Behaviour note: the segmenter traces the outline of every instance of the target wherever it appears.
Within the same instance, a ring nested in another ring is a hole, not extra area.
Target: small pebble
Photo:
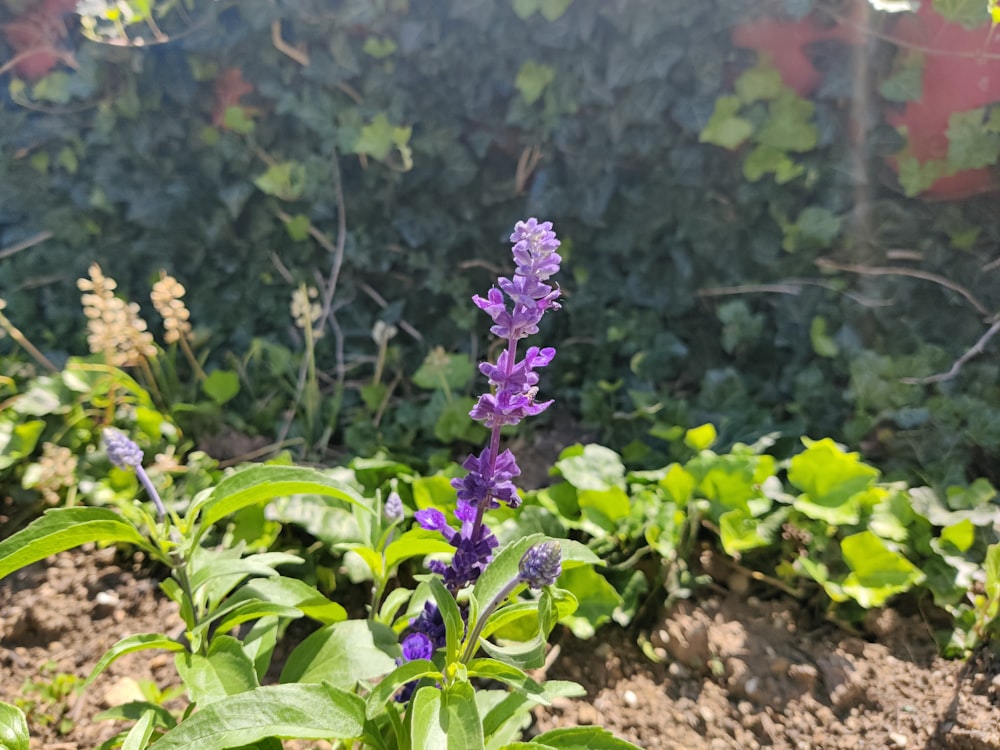
[[[638,703],[638,699],[635,693],[631,690],[625,690],[622,695],[622,699],[626,705],[632,708],[636,707]]]
[[[889,738],[895,747],[904,747],[908,744],[908,739],[906,735],[899,733],[890,733]]]

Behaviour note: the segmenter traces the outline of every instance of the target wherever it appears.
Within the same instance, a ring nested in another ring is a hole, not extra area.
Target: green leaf
[[[142,750],[146,747],[155,728],[154,721],[156,714],[154,711],[150,710],[144,712],[140,718],[129,731],[124,740],[121,746],[121,750]]]
[[[870,531],[864,531],[844,538],[841,542],[841,550],[845,561],[853,572],[843,582],[843,590],[864,608],[882,606],[889,597],[908,590],[925,579],[925,574],[900,554],[889,549],[882,540]]]
[[[215,634],[207,656],[189,653],[179,653],[175,659],[176,668],[187,689],[190,700],[198,705],[200,709],[231,696],[249,691],[259,686],[256,670],[253,662],[243,649],[240,641],[232,636]]]
[[[385,548],[385,563],[388,570],[392,570],[395,566],[404,561],[415,557],[438,553],[454,552],[454,547],[447,542],[438,533],[415,527],[402,534]]]
[[[907,153],[897,157],[898,171],[898,179],[906,197],[913,197],[927,190],[940,178],[946,176],[949,170],[945,161],[932,159],[922,162]]]
[[[29,750],[29,734],[26,719],[21,709],[0,701],[0,750]]]
[[[293,684],[260,687],[215,703],[195,713],[151,745],[149,750],[225,750],[258,742],[270,737],[321,740],[349,739],[360,737],[364,728],[365,706],[362,698],[326,685]]]
[[[794,162],[783,149],[767,144],[760,144],[745,158],[743,165],[743,175],[749,182],[756,182],[768,174],[774,174],[777,184],[784,184],[805,173],[804,167]]]
[[[642,750],[637,746],[624,740],[615,737],[608,731],[598,727],[570,727],[551,730],[543,733],[532,739],[532,744],[541,744],[561,750]]]
[[[518,692],[530,697],[536,702],[543,705],[551,705],[542,685],[530,677],[522,670],[514,666],[491,659],[471,659],[467,666],[469,676],[498,681],[508,685]]]
[[[409,142],[412,131],[412,127],[402,127],[392,125],[385,112],[379,112],[371,122],[361,128],[360,133],[351,150],[353,153],[369,155],[380,161],[385,160],[395,148],[404,149]]]
[[[57,553],[91,542],[107,543],[120,542],[135,544],[148,550],[149,546],[145,538],[131,525],[115,512],[105,508],[89,507],[53,508],[20,531],[0,542],[0,579],[19,569]]]
[[[879,476],[878,470],[861,462],[857,453],[843,451],[830,437],[816,442],[803,437],[807,450],[792,458],[788,474],[788,482],[806,493],[794,501],[793,507],[809,517],[839,525],[858,523],[860,516],[860,508],[857,495],[871,486]]]
[[[574,446],[565,450],[561,455],[560,460],[556,462],[555,467],[566,480],[578,490],[604,490],[616,487],[624,489],[626,470],[619,455],[612,450],[603,446],[591,444],[584,446]]]
[[[947,165],[950,173],[969,169],[975,169],[996,164],[1000,155],[1000,133],[992,132],[986,128],[986,114],[984,108],[963,112],[955,112],[950,115],[947,133],[948,141]]]
[[[814,352],[819,356],[827,358],[835,358],[839,353],[839,347],[835,340],[827,334],[827,320],[822,316],[815,316],[811,322],[810,331],[810,339],[812,346]]]
[[[770,539],[762,536],[758,531],[761,521],[742,509],[733,509],[722,514],[719,518],[719,526],[720,540],[726,553],[734,557],[738,553],[765,546],[770,543]]]
[[[879,91],[884,98],[890,101],[901,103],[921,100],[923,95],[923,77],[925,56],[921,54],[905,55],[902,65],[880,83]]]
[[[561,619],[572,631],[577,638],[585,639],[593,636],[599,626],[610,619],[616,608],[622,605],[622,598],[609,582],[590,567],[579,567],[564,571],[557,582],[558,586],[571,592],[578,599],[578,606],[574,615]]]
[[[218,405],[223,405],[236,396],[240,390],[240,383],[238,374],[234,371],[228,370],[213,370],[201,383],[202,391]]]
[[[515,88],[521,92],[523,98],[528,105],[534,104],[541,96],[544,91],[555,79],[555,69],[550,66],[538,63],[532,60],[527,60],[522,65],[515,79]]]
[[[466,635],[466,624],[462,616],[457,603],[452,595],[437,576],[429,576],[425,581],[431,592],[440,613],[445,626],[446,642],[446,663],[450,664],[458,660],[459,645],[464,639]]]
[[[515,716],[528,710],[537,704],[533,699],[516,692],[511,692],[505,698],[489,709],[483,717],[484,732],[487,738],[491,737],[503,726]],[[549,701],[557,697],[580,697],[586,694],[583,688],[576,683],[571,682],[550,680],[545,682],[543,686],[546,697]],[[528,746],[537,750],[537,745]]]
[[[418,690],[411,702],[410,709],[412,716],[412,750],[482,750],[484,746],[483,730],[472,686],[466,682],[456,682],[441,690],[435,687],[426,686]]]
[[[950,545],[956,552],[963,553],[970,549],[975,540],[976,528],[970,519],[966,518],[956,523],[943,528],[940,535],[940,543]]]
[[[222,125],[227,129],[244,135],[252,133],[256,127],[253,119],[251,110],[249,108],[237,105],[233,105],[226,108],[223,114],[223,118]]]
[[[477,371],[475,365],[467,354],[449,354],[441,347],[436,347],[427,354],[422,363],[412,377],[412,382],[419,387],[429,390],[459,391],[467,385]]]
[[[275,617],[291,619],[296,619],[303,615],[299,608],[257,600],[250,600],[233,607],[231,602],[227,601],[225,606],[215,612],[194,629],[195,633],[206,633],[214,619],[218,617],[217,631],[225,632],[246,622],[266,617]]]
[[[347,613],[343,606],[329,599],[314,587],[297,578],[278,576],[271,578],[254,580],[241,587],[227,602],[256,599],[297,609],[304,615],[325,625],[347,620]]]
[[[723,96],[716,99],[714,111],[705,127],[699,135],[699,141],[703,143],[710,143],[733,151],[748,140],[754,132],[754,128],[750,121],[738,115],[741,108],[741,100],[735,96]]]
[[[632,503],[628,494],[618,486],[603,490],[582,490],[578,492],[577,499],[581,510],[588,519],[602,528],[610,532],[615,530],[618,526],[617,522],[629,516],[632,508]]]
[[[428,677],[437,681],[442,680],[443,676],[434,664],[428,660],[413,660],[399,666],[383,678],[373,689],[367,700],[367,719],[373,719],[384,710],[397,690],[404,685],[416,680]]]
[[[152,633],[148,634],[134,634],[120,640],[104,653],[97,663],[84,683],[84,687],[88,685],[111,664],[118,659],[128,654],[143,650],[154,649],[161,649],[176,652],[185,651],[185,646],[163,634]]]
[[[666,474],[658,483],[678,506],[684,507],[690,498],[697,484],[695,478],[678,463],[674,463],[669,466]]]
[[[814,110],[812,102],[797,96],[792,91],[785,91],[771,103],[767,119],[754,137],[760,144],[771,146],[786,152],[805,152],[816,148],[818,137],[817,128],[811,121]]]
[[[786,90],[779,71],[762,55],[757,65],[741,74],[735,82],[735,89],[739,98],[743,103],[748,104],[759,101],[769,101],[777,98],[782,92]]]
[[[968,29],[972,29],[986,24],[990,19],[987,9],[987,3],[982,0],[933,0],[933,9],[948,21],[958,23]]]
[[[238,471],[226,477],[208,494],[193,503],[188,513],[188,518],[194,518],[196,514],[201,513],[200,522],[205,526],[209,526],[240,509],[255,504],[262,504],[281,496],[313,494],[337,498],[373,513],[368,502],[361,498],[354,489],[316,469],[304,467],[269,465],[255,465]]]
[[[305,240],[309,237],[309,230],[312,226],[309,217],[304,214],[298,214],[285,221],[284,225],[287,233],[292,240],[296,242],[301,242]]]
[[[335,687],[353,691],[359,682],[366,682],[391,672],[395,667],[394,657],[399,653],[394,632],[386,626],[364,620],[348,620],[324,627],[307,637],[289,656],[279,680],[284,683],[329,683]]]
[[[0,422],[0,471],[9,467],[29,457],[34,451],[46,425],[45,421],[39,419],[17,423],[4,420]]]
[[[254,183],[262,192],[286,201],[294,201],[302,197],[306,186],[306,173],[305,168],[301,163],[294,161],[289,161],[271,166],[264,174],[254,179]]]
[[[366,39],[362,48],[365,53],[377,59],[381,59],[392,56],[398,49],[397,44],[391,38],[371,36]]]
[[[782,245],[783,249],[787,252],[795,252],[801,249],[829,248],[840,233],[843,222],[843,218],[824,208],[817,206],[809,206],[802,211],[794,224],[786,229]]]
[[[715,427],[712,423],[708,423],[689,429],[684,436],[684,443],[693,450],[698,452],[710,448],[715,442],[717,438],[717,432]]]

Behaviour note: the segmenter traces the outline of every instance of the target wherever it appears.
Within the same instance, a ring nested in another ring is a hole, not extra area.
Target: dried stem
[[[52,231],[47,230],[38,233],[27,239],[19,243],[0,249],[0,259],[12,256],[17,253],[46,241],[55,235]]]
[[[950,369],[946,372],[933,375],[922,378],[902,378],[901,382],[909,384],[916,384],[920,385],[947,381],[956,377],[964,365],[969,361],[982,353],[986,345],[994,335],[1000,332],[1000,320],[997,320],[980,338],[973,346],[954,362]]]
[[[902,267],[874,267],[861,265],[843,264],[824,258],[816,260],[816,265],[826,269],[871,276],[902,276],[914,278],[931,282],[955,292],[965,299],[982,315],[988,319],[992,314],[969,290],[945,277],[930,272]]]

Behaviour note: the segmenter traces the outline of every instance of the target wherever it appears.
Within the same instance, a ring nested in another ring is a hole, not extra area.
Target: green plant
[[[75,694],[80,694],[84,687],[81,679],[72,674],[58,671],[58,666],[50,661],[40,666],[38,679],[27,678],[21,688],[21,696],[14,699],[14,705],[23,712],[32,724],[43,726],[55,725],[57,731],[61,736],[70,733],[75,721],[68,715],[71,707],[66,699]]]

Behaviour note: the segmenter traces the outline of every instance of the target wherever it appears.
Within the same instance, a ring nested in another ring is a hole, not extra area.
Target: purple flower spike
[[[537,589],[554,584],[561,573],[561,550],[559,542],[553,540],[539,543],[528,549],[521,559],[519,566],[519,574],[520,580],[528,584],[530,588]]]
[[[116,467],[124,469],[134,469],[141,466],[144,456],[143,452],[139,446],[124,434],[117,430],[109,428],[104,428],[102,435],[109,461]]]
[[[434,509],[419,510],[414,516],[422,528],[440,533],[455,550],[450,564],[431,560],[427,568],[443,578],[444,584],[454,594],[477,581],[492,559],[499,542],[483,521],[484,512],[504,504],[516,509],[522,501],[512,480],[521,473],[514,456],[509,450],[500,451],[501,429],[544,411],[553,401],[537,401],[539,377],[537,370],[550,364],[557,351],[551,347],[531,346],[518,361],[518,341],[536,332],[546,311],[559,309],[560,288],[546,282],[560,270],[561,256],[556,252],[560,245],[550,223],[531,218],[517,223],[510,237],[515,268],[514,278],[500,277],[484,298],[476,294],[471,300],[494,321],[490,331],[507,342],[495,363],[481,363],[480,372],[488,378],[491,390],[480,397],[469,415],[491,430],[487,447],[478,455],[470,455],[462,465],[469,473],[450,482],[457,492],[456,518],[461,529],[451,528],[442,512]],[[562,569],[558,542],[545,542],[530,549],[522,559],[518,577],[508,584],[513,587],[524,581],[534,588],[553,584]],[[411,660],[426,647],[424,640],[409,640],[420,633],[438,647],[444,643],[444,627],[441,614],[433,604],[427,604],[424,611],[410,622],[411,633],[403,641],[403,659]],[[402,691],[398,700],[408,700],[412,684]],[[474,645],[462,659],[472,657]],[[496,607],[499,599],[487,606]],[[476,636],[469,643],[478,643]]]

